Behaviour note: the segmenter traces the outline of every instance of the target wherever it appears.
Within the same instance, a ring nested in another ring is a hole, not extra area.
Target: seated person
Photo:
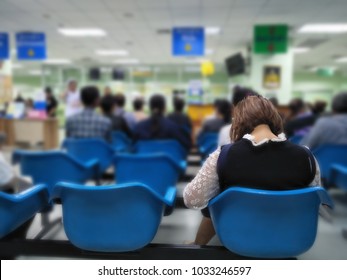
[[[137,123],[147,118],[149,116],[143,111],[144,101],[142,98],[138,97],[139,98],[134,99],[133,103],[133,107],[134,111],[133,114],[136,121],[136,123]]]
[[[286,140],[283,131],[282,119],[270,101],[260,96],[250,96],[243,100],[234,108],[233,119],[233,124],[230,135],[234,143],[223,146],[210,155],[197,175],[185,188],[183,194],[186,207],[194,209],[203,209],[204,216],[194,243],[205,246],[215,234],[215,232],[207,209],[208,201],[227,188],[235,186],[243,186],[257,189],[276,190],[290,190],[320,185],[320,176],[319,167],[310,151],[305,147],[296,145]]]
[[[347,145],[347,92],[343,92],[335,96],[332,103],[332,108],[333,114],[330,116],[321,117],[315,124],[312,128],[308,135],[303,138],[300,144],[307,146],[311,149],[313,149],[321,145],[328,144],[343,144]]]
[[[84,107],[82,112],[76,114],[68,118],[66,124],[66,137],[71,138],[101,138],[110,141],[111,139],[111,132],[112,128],[111,121],[107,118],[96,113],[94,108],[98,107],[99,99],[100,94],[98,88],[91,86],[87,86],[82,89],[81,94],[81,100]]]
[[[294,99],[289,103],[289,108],[291,112],[290,118],[285,124],[284,129],[285,135],[289,138],[296,135],[305,136],[310,130],[316,121],[317,116],[313,114],[306,104],[304,103],[302,99]]]
[[[183,99],[175,97],[173,101],[174,110],[175,111],[168,115],[168,119],[169,119],[174,122],[178,125],[184,128],[188,131],[191,131],[192,127],[192,124],[190,119],[187,114],[183,113],[184,105],[185,107],[185,102]]]
[[[4,134],[0,133],[0,191],[2,191],[8,193],[12,193],[10,194],[21,192],[33,185],[28,181],[16,175],[11,165],[6,161],[4,156],[1,151],[6,137]]]
[[[205,119],[199,132],[197,136],[198,140],[200,136],[205,133],[219,133],[220,129],[224,126],[228,124],[230,124],[231,118],[231,104],[226,100],[217,100],[219,101],[215,103],[215,117],[211,118]]]
[[[187,149],[190,149],[191,145],[191,141],[189,135],[173,122],[164,116],[166,106],[164,96],[156,94],[151,97],[149,102],[151,112],[151,116],[147,119],[140,122],[136,125],[134,132],[134,140],[143,140],[166,139],[173,139],[177,140],[181,145]]]
[[[131,138],[132,137],[132,133],[126,122],[123,117],[115,115],[114,112],[115,105],[114,98],[112,95],[105,95],[101,100],[100,105],[103,115],[108,118],[111,122],[112,127],[112,131],[118,131],[122,132]]]
[[[129,112],[124,109],[126,102],[126,98],[123,93],[118,93],[114,95],[115,101],[115,109],[114,113],[119,116],[123,117],[127,123],[129,128],[132,130],[133,130],[136,124],[136,120],[134,114],[131,112]]]

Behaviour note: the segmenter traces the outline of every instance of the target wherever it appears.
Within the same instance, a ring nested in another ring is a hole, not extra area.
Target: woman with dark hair
[[[188,150],[191,146],[191,141],[189,135],[173,122],[168,119],[164,116],[166,105],[165,99],[162,95],[156,94],[151,97],[149,103],[151,114],[149,118],[138,123],[135,128],[134,133],[135,140],[165,139],[175,139],[183,145]]]
[[[134,112],[133,112],[136,123],[137,123],[147,118],[148,117],[146,113],[143,111],[144,101],[142,98],[139,97],[135,99],[134,98],[133,105]]]
[[[194,209],[204,209],[202,212],[204,216],[196,237],[195,243],[201,245],[207,244],[215,233],[207,208],[209,200],[221,192],[232,186],[240,186],[258,189],[273,190],[288,190],[320,185],[320,176],[319,167],[314,157],[307,148],[293,144],[285,139],[283,132],[282,119],[270,101],[260,96],[250,96],[243,100],[233,110],[233,125],[230,132],[230,136],[234,143],[223,146],[210,155],[197,175],[186,187],[183,194],[186,207]]]

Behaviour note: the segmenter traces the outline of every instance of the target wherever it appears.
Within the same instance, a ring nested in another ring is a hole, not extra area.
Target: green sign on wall
[[[258,25],[254,26],[253,47],[254,53],[259,54],[267,54],[286,53],[288,46],[288,26],[283,24],[281,25]]]

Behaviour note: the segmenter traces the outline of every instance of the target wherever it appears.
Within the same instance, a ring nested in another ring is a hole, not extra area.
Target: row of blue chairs
[[[203,160],[207,158],[209,154],[216,150],[218,146],[218,133],[211,132],[207,132],[199,135],[196,142],[198,149],[198,150],[201,155]]]
[[[320,187],[311,187],[299,190],[285,191],[268,191],[234,187],[220,194],[209,202],[211,216],[216,232],[224,246],[231,251],[240,255],[259,258],[282,258],[291,257],[304,253],[312,246],[316,237],[319,205],[323,204],[333,206],[332,202],[326,191]],[[86,250],[106,252],[120,252],[137,250],[145,246],[152,241],[158,229],[164,209],[164,205],[172,206],[176,192],[175,188],[171,188],[163,195],[141,183],[123,184],[111,186],[88,186],[65,183],[58,183],[53,189],[49,199],[60,199],[63,206],[63,224],[67,237],[76,247]],[[48,202],[48,189],[43,185],[34,187],[23,194],[11,195],[0,193],[0,237],[4,237],[43,208]]]

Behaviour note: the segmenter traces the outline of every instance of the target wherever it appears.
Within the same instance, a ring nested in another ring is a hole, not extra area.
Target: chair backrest
[[[114,151],[108,143],[101,139],[76,139],[68,138],[70,139],[65,139],[62,146],[66,149],[68,154],[72,155],[82,162],[85,162],[96,159],[99,161],[100,172],[103,173],[108,168],[109,168],[112,163],[114,155]]]
[[[21,173],[31,177],[34,184],[46,184],[50,190],[57,182],[64,181],[79,183],[85,183],[88,179],[92,179],[95,175],[95,170],[84,166],[71,156],[61,151],[34,151],[29,151],[15,150],[13,157],[19,161],[20,165]]]
[[[68,238],[74,245],[85,250],[111,252],[132,251],[143,247],[152,241],[156,233],[162,217],[164,207],[164,203],[162,197],[150,188],[140,183],[108,186],[87,186],[89,187],[63,183],[58,183],[53,191],[52,198],[60,198],[62,202],[63,212],[63,222],[65,231]]]
[[[135,152],[140,153],[163,153],[168,155],[177,162],[179,162],[186,159],[187,155],[187,152],[178,141],[170,139],[171,140],[142,140],[137,142],[135,146]]]
[[[171,158],[164,154],[123,154],[115,157],[115,169],[116,167],[115,179],[118,184],[136,182],[140,182],[152,188],[162,195],[166,193],[168,187],[175,186],[179,178],[180,168]]]
[[[40,185],[32,187],[24,192],[17,194],[7,194],[3,192],[0,192],[0,239],[10,233],[32,217],[38,212],[48,205],[48,192],[47,188],[43,185]]]
[[[347,191],[347,166],[343,166],[338,164],[333,164],[330,171],[329,182],[331,184]]]
[[[289,138],[289,140],[290,142],[295,144],[299,144],[302,139],[303,139],[303,135],[295,135]]]
[[[217,142],[218,140],[218,133],[214,132],[206,132],[204,133],[199,135],[198,139],[197,140],[197,146],[200,147],[204,146],[207,143],[213,142]]]
[[[114,150],[118,152],[126,151],[129,149],[130,149],[132,141],[126,134],[120,131],[113,131],[112,134],[112,141],[111,145]]]
[[[297,190],[283,191],[269,191],[252,189],[237,187],[231,187],[212,200],[209,205],[211,216],[216,232],[224,246],[231,251],[241,255],[259,258],[283,258],[296,256],[305,252],[313,245],[317,232],[318,212],[320,204],[323,203],[332,206],[332,202],[324,189],[320,187],[311,187]]]
[[[333,164],[339,164],[347,166],[347,145],[338,145],[328,144],[319,147],[313,150],[313,153],[317,160],[319,164],[321,172],[321,176],[326,179],[328,179],[330,175],[330,169]]]

